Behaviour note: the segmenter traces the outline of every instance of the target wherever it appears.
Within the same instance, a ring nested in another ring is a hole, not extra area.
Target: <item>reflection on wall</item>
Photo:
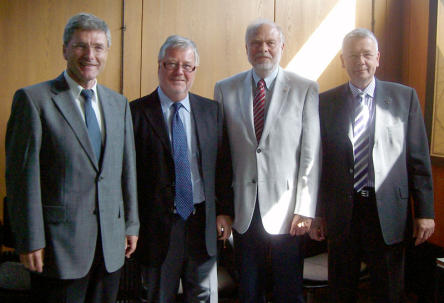
[[[440,0],[438,6],[437,35],[436,39],[437,43],[436,56],[435,85],[435,92],[434,103],[431,145],[431,155],[434,156],[444,157],[444,0]]]

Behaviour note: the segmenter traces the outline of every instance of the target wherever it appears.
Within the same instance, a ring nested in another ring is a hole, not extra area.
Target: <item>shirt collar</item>
[[[279,66],[275,66],[277,67],[265,78],[264,79],[266,86],[267,89],[271,89],[270,88],[276,78],[279,71]],[[256,88],[258,83],[261,79],[256,73],[253,68],[253,78]]]
[[[158,93],[161,105],[163,110],[169,109],[173,103],[176,103],[170,99],[162,90],[160,86],[158,88]],[[185,109],[189,112],[190,112],[190,105],[189,98],[189,94],[187,94],[187,96],[182,100],[176,102],[178,102],[182,104]]]
[[[364,90],[362,90],[353,85],[349,80],[349,86],[352,93],[354,97],[356,97],[363,93],[373,98],[374,97],[375,85],[375,77],[373,77],[371,81]]]
[[[64,76],[66,80],[71,91],[76,99],[78,99],[80,96],[81,91],[85,88],[83,87],[70,77],[66,70],[64,72]],[[91,89],[94,91],[94,96],[97,96],[97,81],[96,79],[95,83]],[[94,97],[92,101],[97,100]]]

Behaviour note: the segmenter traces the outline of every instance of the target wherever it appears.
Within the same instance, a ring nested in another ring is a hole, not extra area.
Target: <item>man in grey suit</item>
[[[199,63],[198,51],[194,42],[187,38],[175,35],[168,37],[160,49],[158,59],[158,69],[159,87],[150,94],[130,103],[132,113],[136,146],[138,191],[141,225],[140,240],[135,255],[142,265],[142,280],[147,302],[175,303],[181,279],[185,302],[217,302],[216,238],[224,240],[230,236],[233,213],[231,182],[231,160],[223,124],[222,111],[216,102],[189,92],[193,83]]]
[[[362,28],[353,30],[344,37],[342,49],[341,61],[350,78],[349,82],[320,95],[320,111],[323,158],[318,215],[323,218],[314,220],[310,234],[314,238],[320,240],[328,233],[330,298],[332,302],[356,302],[361,259],[367,263],[371,280],[371,295],[374,302],[402,302],[404,267],[404,246],[410,215],[410,197],[414,202],[414,213],[413,236],[417,245],[427,240],[434,231],[433,187],[427,137],[417,95],[414,89],[403,85],[379,80],[374,77],[379,61],[378,43],[372,32]]]
[[[318,110],[318,84],[278,67],[285,42],[282,31],[275,23],[265,20],[259,20],[248,26],[245,38],[248,60],[254,68],[216,83],[214,96],[222,105],[227,125],[233,163],[233,185],[235,197],[235,219],[233,225],[236,256],[240,275],[240,302],[264,302],[266,286],[266,261],[270,252],[273,277],[273,302],[303,302],[302,281],[302,257],[300,251],[301,236],[308,231],[316,209],[320,165],[320,136]]]
[[[31,272],[31,284],[35,302],[115,302],[117,294],[121,267],[124,263],[125,255],[129,257],[136,248],[139,225],[137,205],[136,172],[133,133],[129,104],[124,97],[97,83],[96,78],[104,68],[111,41],[110,32],[105,22],[93,15],[82,13],[72,17],[66,25],[63,38],[63,55],[67,62],[67,69],[56,79],[20,89],[15,93],[6,136],[6,175],[8,207],[15,238],[16,251],[20,254],[20,260]]]

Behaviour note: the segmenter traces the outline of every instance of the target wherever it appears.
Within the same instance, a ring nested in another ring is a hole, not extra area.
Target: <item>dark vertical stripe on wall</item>
[[[126,0],[122,0],[122,18],[121,37],[121,69],[120,88],[120,93],[123,94],[124,86],[124,74],[125,46],[125,30],[126,32],[125,10]]]
[[[431,145],[433,117],[433,111],[435,99],[435,80],[436,58],[436,38],[437,32],[438,0],[429,0],[429,22],[428,45],[427,75],[426,88],[425,113],[425,120],[426,128],[430,145]],[[437,165],[444,165],[444,161],[442,158],[432,157],[431,156],[432,164]]]

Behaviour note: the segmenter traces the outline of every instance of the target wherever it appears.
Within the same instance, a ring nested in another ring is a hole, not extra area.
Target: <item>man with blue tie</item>
[[[141,226],[139,245],[135,255],[142,265],[142,282],[147,302],[159,302],[168,303],[175,302],[181,279],[185,302],[217,302],[217,281],[216,270],[217,236],[222,240],[227,239],[231,232],[231,223],[233,215],[231,183],[231,162],[224,131],[222,112],[217,103],[189,92],[193,83],[199,63],[198,51],[194,42],[187,38],[175,35],[167,38],[160,49],[158,57],[158,69],[159,87],[152,93],[130,103],[132,113],[136,146],[139,207]]]
[[[320,195],[317,212],[318,217],[313,223],[309,236],[320,241],[328,235],[330,302],[356,302],[361,261],[365,260],[370,274],[371,288],[372,302],[402,302],[404,274],[404,241],[407,237],[410,207],[409,198],[414,200],[414,215],[413,236],[417,245],[427,240],[434,232],[433,187],[427,137],[418,98],[414,89],[399,84],[379,80],[374,77],[379,61],[378,43],[373,33],[366,29],[359,28],[348,33],[343,40],[341,61],[350,78],[350,82],[320,94],[320,114],[323,157]]]
[[[136,247],[139,226],[136,190],[136,169],[133,134],[129,104],[123,96],[97,83],[97,77],[104,68],[111,41],[109,28],[104,21],[91,14],[82,13],[72,17],[66,25],[63,37],[63,54],[67,64],[66,70],[56,79],[20,89],[15,93],[6,136],[6,178],[8,207],[15,239],[16,250],[22,263],[31,271],[31,286],[35,302],[72,303],[94,302],[101,303],[114,303],[117,296],[120,274],[126,256],[130,256]]]

